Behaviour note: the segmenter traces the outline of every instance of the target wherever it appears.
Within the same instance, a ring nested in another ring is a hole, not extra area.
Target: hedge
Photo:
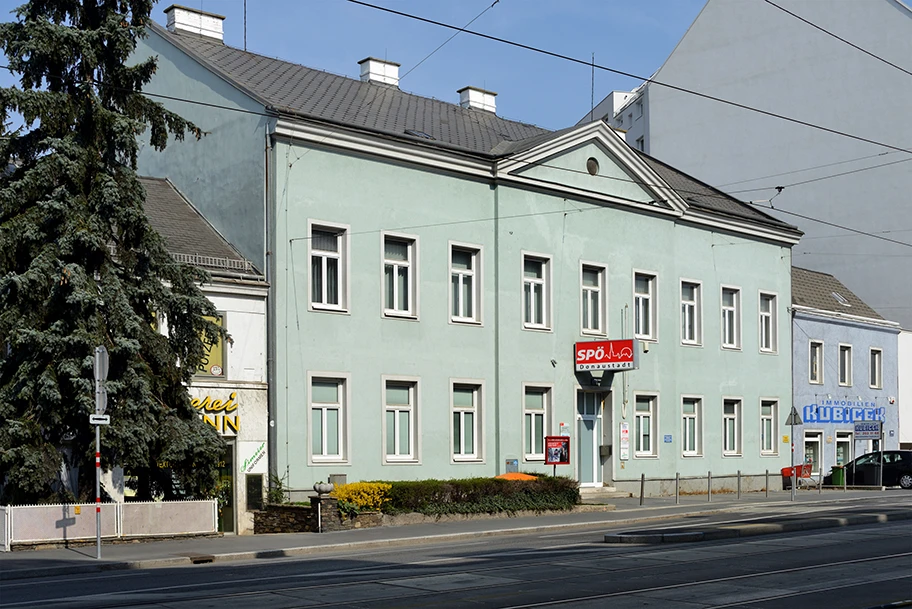
[[[507,480],[495,478],[478,478],[447,480],[394,481],[388,482],[391,486],[382,505],[382,512],[390,514],[415,512],[430,515],[486,513],[513,513],[519,511],[569,510],[580,501],[578,483],[571,478],[563,477],[540,476],[534,480]]]

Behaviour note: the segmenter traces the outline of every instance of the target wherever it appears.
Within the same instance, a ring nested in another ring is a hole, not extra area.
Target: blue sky
[[[502,0],[471,25],[470,29],[589,61],[594,51],[596,63],[647,77],[661,65],[703,6],[705,0]],[[359,75],[358,61],[369,55],[400,62],[403,75],[452,35],[453,31],[338,0],[247,0],[247,47],[250,51],[355,78]],[[409,92],[458,103],[457,90],[469,84],[496,91],[498,115],[555,129],[575,124],[591,107],[591,68],[461,33],[402,80],[399,87]],[[491,4],[494,0],[370,0],[376,4],[462,27]],[[243,49],[244,0],[178,0],[179,4],[225,15],[225,43]],[[638,81],[595,70],[595,104],[615,89],[633,89]],[[21,0],[0,0],[0,19],[5,21]],[[163,11],[172,2],[159,2],[153,9],[153,18],[163,25],[166,20]],[[0,85],[8,86],[15,81],[7,71],[0,71]]]

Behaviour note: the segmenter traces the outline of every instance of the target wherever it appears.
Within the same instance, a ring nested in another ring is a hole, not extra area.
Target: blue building
[[[794,383],[793,401],[804,423],[795,429],[795,463],[811,462],[814,477],[821,472],[825,475],[833,465],[841,465],[862,454],[879,449],[881,440],[862,440],[855,437],[855,424],[861,422],[882,422],[885,450],[899,449],[898,350],[899,324],[885,319],[830,274],[792,267],[792,304]]]

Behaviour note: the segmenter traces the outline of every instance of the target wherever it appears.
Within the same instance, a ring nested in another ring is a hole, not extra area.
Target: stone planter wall
[[[313,532],[319,532],[317,517],[317,505],[319,505],[323,532],[339,531],[382,526],[383,522],[382,514],[373,512],[362,513],[350,518],[341,513],[338,508],[338,500],[328,497],[312,497],[311,506],[277,505],[267,505],[264,510],[254,513],[254,534]]]

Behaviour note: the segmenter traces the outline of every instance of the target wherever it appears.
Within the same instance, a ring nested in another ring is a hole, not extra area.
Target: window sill
[[[657,454],[635,454],[634,457],[636,459],[657,459],[659,458]]]
[[[523,330],[526,330],[536,332],[544,332],[549,333],[553,330],[550,327],[546,326],[523,324]]]
[[[331,466],[346,465],[350,465],[348,458],[339,459],[319,458],[315,458],[311,457],[310,461],[310,465],[315,466]]]
[[[479,320],[467,318],[456,318],[450,317],[450,323],[457,325],[482,327],[482,322]]]
[[[392,459],[386,458],[383,463],[385,465],[420,465],[420,461],[416,459]]]
[[[703,344],[699,342],[686,342],[682,341],[681,346],[692,348],[702,348]]]
[[[725,458],[743,458],[743,455],[740,453],[723,453],[722,457]]]
[[[418,321],[418,315],[410,313],[389,311],[384,310],[382,316],[386,319],[395,319],[407,321]]]
[[[470,457],[463,458],[454,456],[451,461],[455,464],[483,464],[484,460],[479,457]]]
[[[768,350],[760,349],[759,352],[762,355],[766,355],[775,356],[779,354],[778,350]]]
[[[310,304],[312,305],[309,308],[309,312],[321,313],[342,314],[350,314],[349,308],[345,307],[333,307],[325,306],[327,307]]]
[[[742,350],[741,346],[726,345],[722,344],[721,349],[724,351],[738,352],[742,351]]]
[[[531,456],[527,455],[523,458],[524,462],[539,462],[543,463],[545,459],[544,455],[538,456]]]
[[[705,456],[701,453],[683,453],[681,458],[689,459],[698,458],[702,458]]]
[[[639,335],[635,335],[635,337],[634,338],[640,341],[644,342],[657,343],[658,341],[657,337]]]
[[[607,336],[606,332],[582,329],[579,335],[584,336],[599,337],[603,338]]]
[[[761,458],[774,458],[779,456],[778,452],[772,453],[774,452],[761,452],[761,455],[760,453]]]

